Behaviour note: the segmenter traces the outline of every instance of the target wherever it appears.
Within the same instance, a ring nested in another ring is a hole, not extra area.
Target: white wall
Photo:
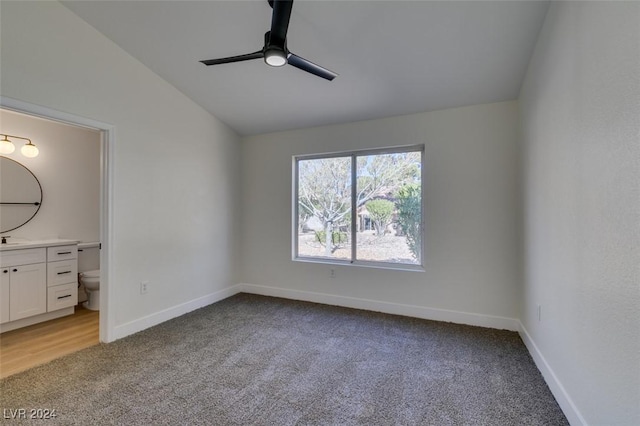
[[[14,153],[5,155],[29,168],[39,180],[43,191],[43,204],[34,218],[23,226],[7,233],[14,239],[36,240],[46,238],[64,238],[85,241],[100,241],[100,135],[97,131],[63,124],[5,110],[0,110],[0,132],[30,138],[40,151],[39,157],[27,158],[20,153],[20,149],[24,142],[18,139],[14,140],[15,149]],[[2,185],[11,184],[3,181]]]
[[[639,425],[640,419],[640,2],[554,2],[549,11],[521,93],[524,211],[524,262],[525,267],[522,323],[557,380],[552,389],[562,386],[569,397],[563,407],[575,424],[582,422],[594,425]],[[536,307],[542,305],[541,322],[537,320]]]
[[[214,294],[233,285],[237,250],[236,237],[237,187],[239,163],[238,138],[234,132],[100,34],[58,2],[2,2],[1,27],[1,92],[3,96],[112,124],[115,128],[112,247],[112,260],[109,287],[115,306],[110,306],[116,336],[126,334],[211,300]],[[144,280],[151,281],[148,294],[140,296],[139,283]]]
[[[517,318],[519,275],[517,225],[517,106],[514,101],[362,122],[269,134],[245,138],[242,143],[243,182],[242,188],[243,216],[241,282],[253,285],[251,291],[263,291],[258,286],[274,287],[269,293],[360,306],[430,317],[510,328],[509,321],[492,321],[490,317]],[[409,272],[295,262],[291,260],[292,208],[292,156],[296,155],[412,144],[425,143],[426,183],[424,191],[426,230],[425,272]],[[315,292],[339,297],[329,298],[300,292]],[[330,277],[330,268],[337,270],[335,280]],[[364,299],[382,303],[359,303]]]

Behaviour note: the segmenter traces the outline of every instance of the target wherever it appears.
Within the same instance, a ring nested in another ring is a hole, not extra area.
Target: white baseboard
[[[519,333],[528,350],[555,398],[569,422],[573,426],[586,426],[587,423],[573,402],[573,401],[537,346],[522,323],[518,320],[519,326]]]
[[[448,322],[515,331],[520,331],[519,323],[517,319],[440,309],[372,300],[320,293],[242,283],[237,285],[241,292],[305,301],[372,311],[438,321]]]
[[[209,305],[234,295],[240,292],[238,284],[210,294],[155,313],[115,327],[114,332],[114,340],[119,339],[143,330],[192,311]]]

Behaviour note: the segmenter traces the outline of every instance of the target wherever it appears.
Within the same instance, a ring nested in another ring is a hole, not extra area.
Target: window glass
[[[338,157],[304,160],[298,161],[298,257],[315,257],[351,260],[351,157]]]
[[[357,156],[357,225],[356,252],[358,260],[398,263],[419,264],[421,239],[420,233],[421,213],[420,166],[421,156],[419,152]]]
[[[423,146],[400,148],[396,151],[388,149],[346,153],[340,155],[300,157],[295,159],[295,219],[294,258],[308,260],[332,260],[373,265],[421,265],[423,240],[422,217],[422,168]]]

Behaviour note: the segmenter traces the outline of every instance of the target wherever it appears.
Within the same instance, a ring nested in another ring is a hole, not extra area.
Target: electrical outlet
[[[146,294],[148,290],[149,282],[150,281],[143,281],[141,282],[140,283],[140,294]]]
[[[330,271],[330,277],[331,279],[335,279],[336,275],[336,273],[335,269],[332,268]]]

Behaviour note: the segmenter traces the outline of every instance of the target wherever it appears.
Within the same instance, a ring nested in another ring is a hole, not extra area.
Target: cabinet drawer
[[[36,248],[34,249],[21,249],[4,251],[0,252],[0,267],[16,266],[30,264],[41,263],[46,262],[46,248]]]
[[[49,312],[73,306],[77,304],[77,283],[69,283],[48,288],[47,295],[47,311]]]
[[[78,279],[77,274],[77,259],[54,262],[47,263],[47,287],[70,283],[77,283]]]
[[[77,259],[77,245],[68,245],[64,246],[47,247],[47,261],[51,262],[71,259]]]

